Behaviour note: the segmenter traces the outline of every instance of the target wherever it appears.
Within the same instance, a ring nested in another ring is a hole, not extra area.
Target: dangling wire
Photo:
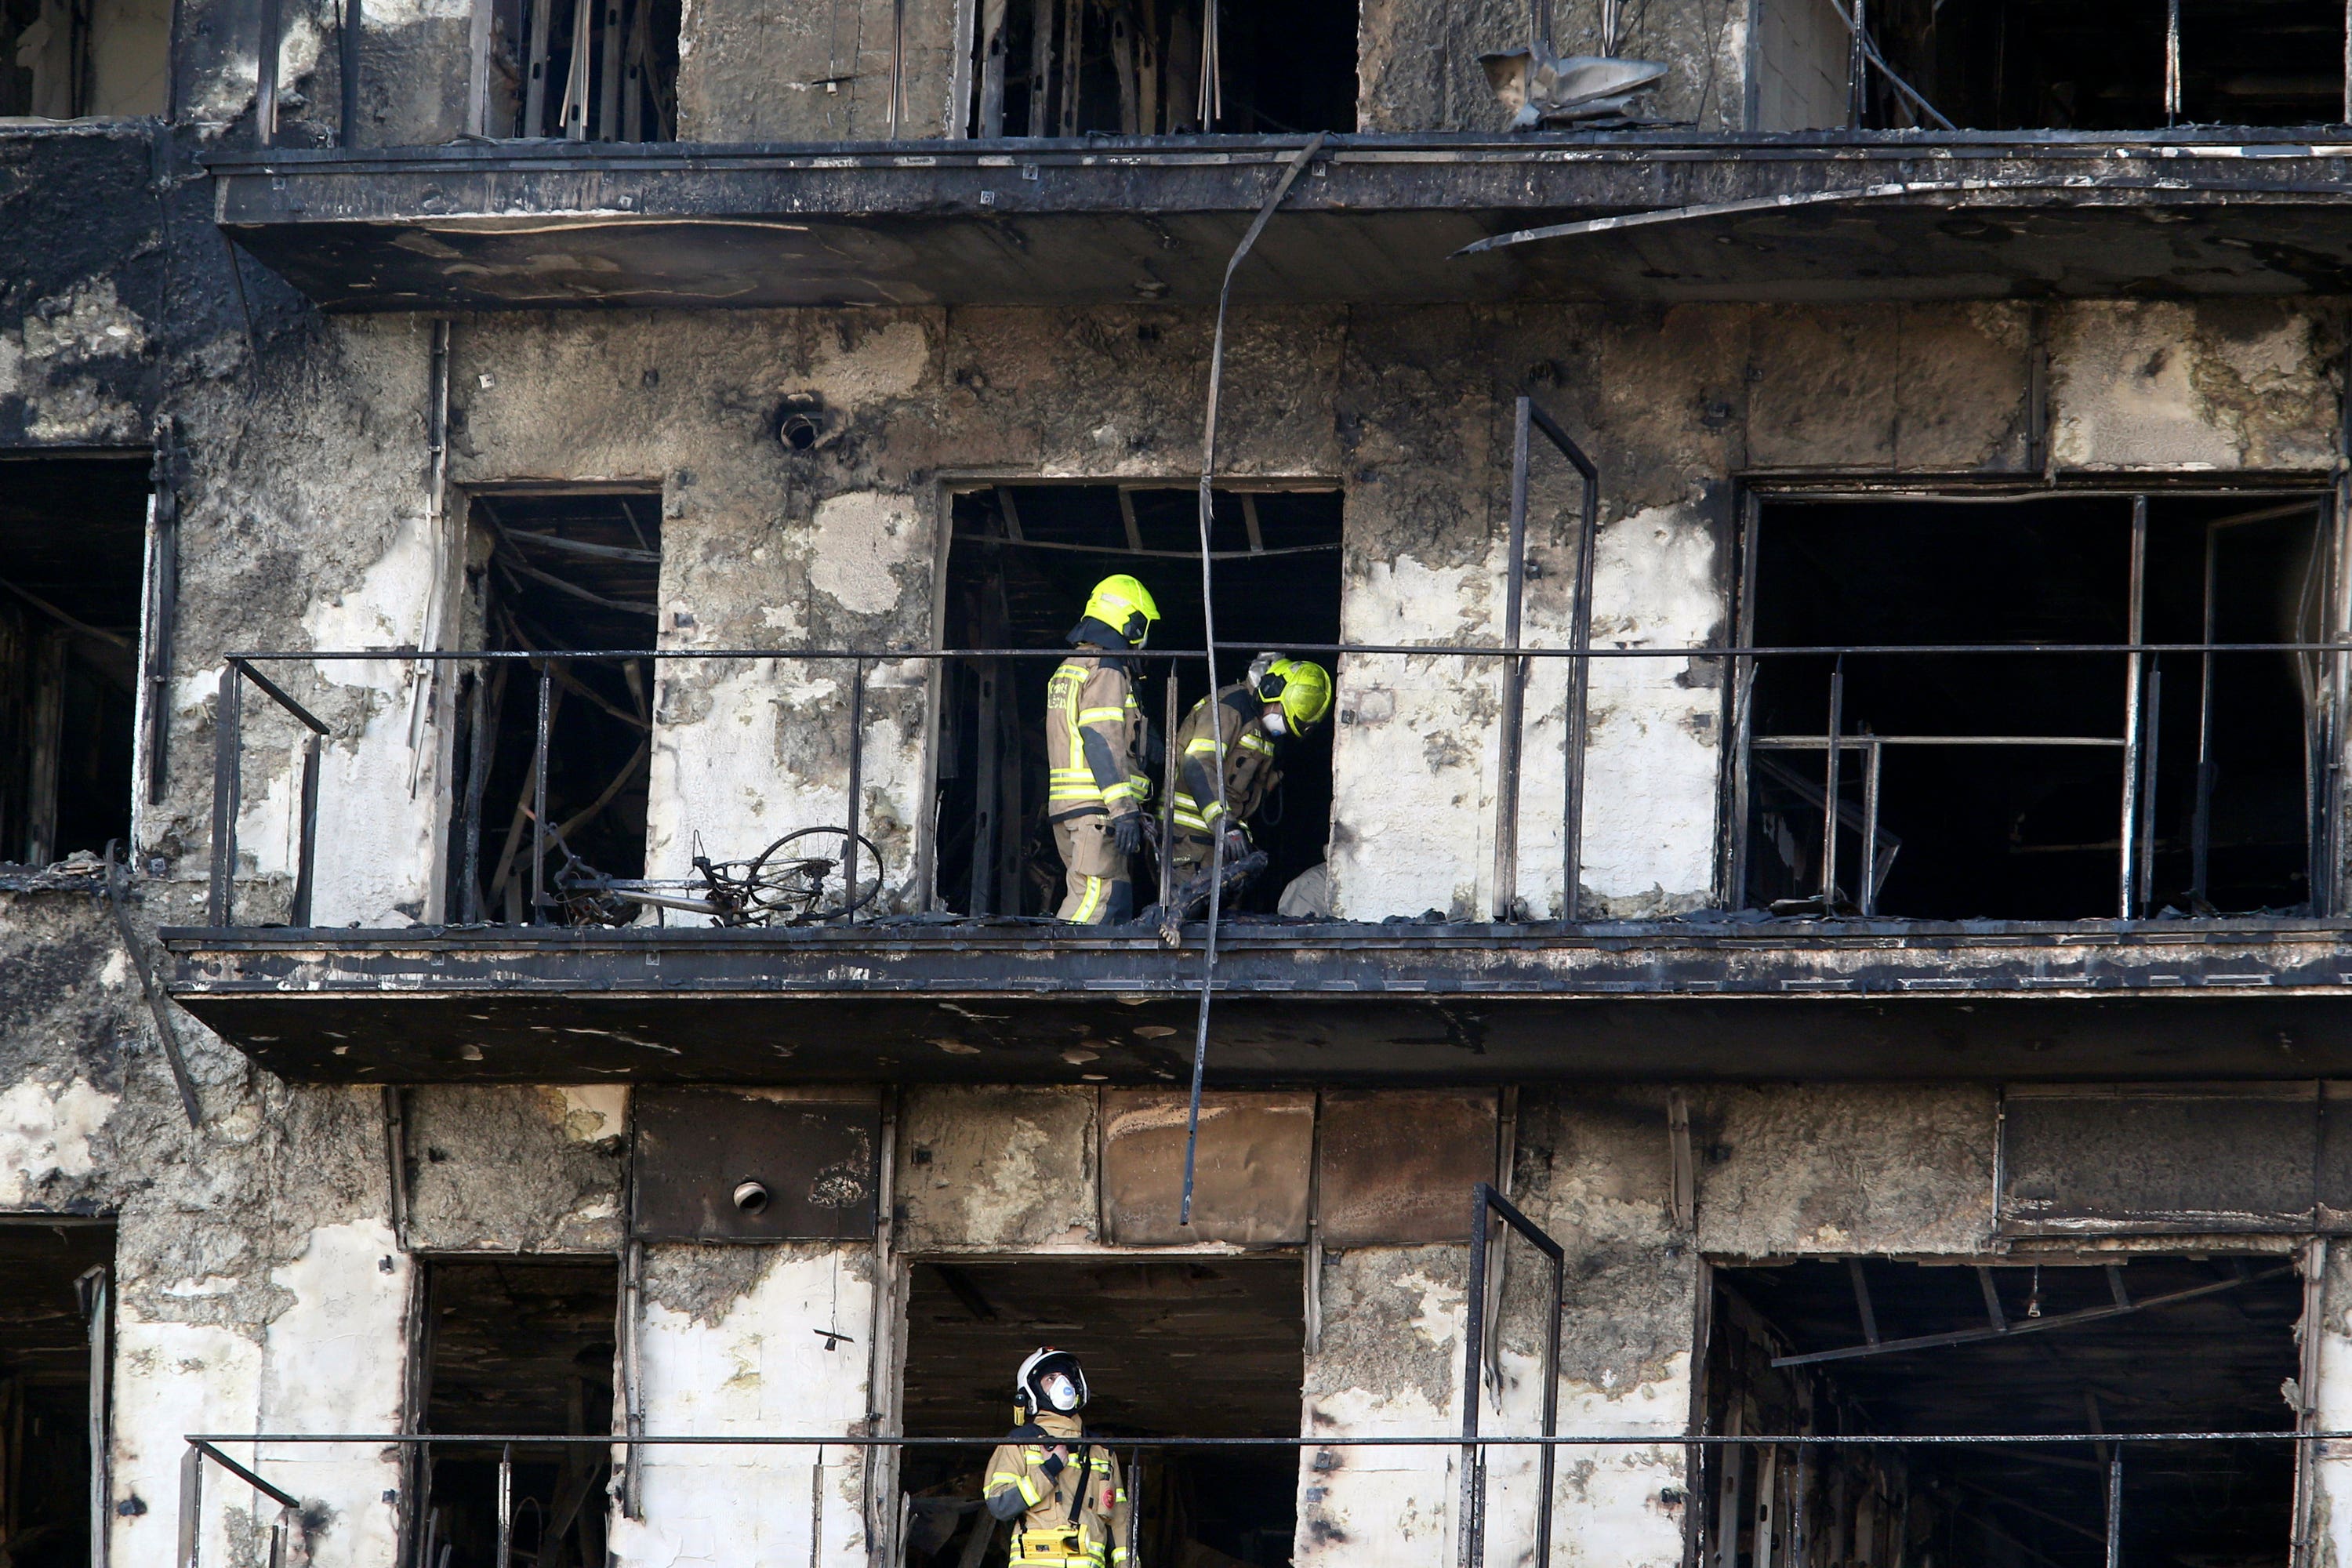
[[[1194,1191],[1198,1131],[1219,920],[1226,825],[1225,756],[1222,720],[1213,705],[1217,687],[1212,534],[1213,517],[1213,483],[1227,309],[1233,278],[1286,194],[1327,138],[1318,132],[1292,158],[1228,262],[1221,289],[1211,361],[1198,503],[1202,606],[1213,748],[1213,761],[1218,809],[1211,843],[1209,896],[1190,1096],[1180,1225],[1189,1226]]]

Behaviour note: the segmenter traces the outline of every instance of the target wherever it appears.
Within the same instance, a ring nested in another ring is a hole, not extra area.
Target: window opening
[[[475,495],[470,507],[466,608],[476,647],[493,651],[650,649],[656,640],[661,510],[657,492],[574,491]],[[554,661],[547,786],[550,849],[543,886],[552,889],[567,852],[611,877],[644,876],[654,676],[648,660]],[[457,697],[460,740],[456,761],[450,918],[458,921],[549,921],[566,918],[560,903],[531,912],[533,764],[538,744],[538,670],[530,661],[506,659],[464,673]]]
[[[2296,1423],[2281,1384],[2298,1376],[2295,1338],[2304,1285],[2276,1257],[2238,1261],[2134,1254],[2126,1265],[2074,1258],[1945,1268],[1876,1258],[1717,1268],[1705,1375],[1706,1431],[1722,1435],[1996,1434],[2291,1430]],[[2087,1445],[2057,1447],[1708,1447],[1701,1492],[1706,1568],[1987,1562],[2052,1568],[2103,1568],[2109,1457]],[[2295,1461],[2288,1443],[2124,1446],[2121,1560],[2280,1564],[2288,1562]],[[2035,1329],[2066,1314],[2137,1302],[2145,1306],[2097,1321]],[[1787,1357],[1849,1348],[1874,1352],[1846,1359],[1776,1366]],[[1953,1334],[1980,1337],[1908,1350],[1888,1349],[1896,1340]],[[2214,1286],[2212,1293],[2164,1304],[2156,1299]]]
[[[1084,1366],[1091,1395],[1083,1415],[1089,1433],[1112,1440],[1142,1436],[1260,1436],[1297,1431],[1304,1369],[1300,1258],[941,1259],[911,1264],[902,1408],[903,1430],[911,1436],[996,1436],[1012,1429],[1013,1378],[1024,1357],[1043,1344],[1075,1352]],[[1137,1524],[1142,1563],[1288,1568],[1296,1521],[1297,1449],[1147,1452],[1129,1485],[1139,1500]],[[1004,1568],[1011,1532],[980,1507],[987,1449],[907,1449],[899,1478],[909,1500],[908,1561],[932,1568]],[[1115,1450],[1123,1468],[1134,1461],[1131,1450]]]
[[[150,461],[141,458],[15,459],[0,465],[0,858],[43,866],[79,852],[100,855],[110,839],[128,841],[131,825],[139,638]]]
[[[2327,785],[2316,715],[2326,655],[2225,653],[2144,655],[2136,694],[2127,655],[1789,656],[1752,661],[1743,849],[1746,905],[1793,913],[1849,912],[1927,919],[2112,919],[2128,869],[2134,913],[2306,912],[2313,909],[2311,847]],[[2128,642],[2133,628],[2135,498],[2102,494],[2010,502],[1764,500],[1757,513],[1748,636],[1755,646]],[[2143,641],[2179,643],[2318,641],[2324,560],[2320,498],[2242,493],[2233,497],[2148,497],[2138,593]],[[1837,731],[1836,838],[1823,836],[1832,707]],[[2127,809],[2135,842],[2127,858],[2121,837]]]
[[[488,37],[482,68],[483,121],[490,135],[596,141],[645,142],[675,140],[677,133],[677,87],[682,9],[680,0],[489,0]]]
[[[62,1225],[0,1220],[0,1276],[8,1281],[0,1323],[0,1554],[16,1568],[86,1568],[90,1562],[91,1522],[103,1500],[93,1456],[103,1454],[114,1228],[110,1224]]]
[[[1867,0],[1866,32],[1885,66],[1864,65],[1858,92],[1850,78],[1852,36],[1831,0],[1778,0],[1759,37],[1759,129],[1834,127],[1905,128],[1931,122],[1889,78],[1898,78],[1959,128],[1990,130],[2149,131],[2181,125],[2315,126],[2344,121],[2347,10],[2337,0],[2182,0],[2172,5],[2121,0]]]
[[[618,1297],[618,1266],[611,1259],[505,1258],[490,1261],[426,1259],[422,1430],[436,1434],[598,1435],[613,1430],[614,1331]],[[509,1515],[514,1555],[541,1568],[604,1568],[609,1450],[580,1445],[515,1446]],[[499,1446],[426,1445],[417,1527],[432,1567],[494,1563],[498,1548]]]
[[[59,120],[95,117],[161,116],[166,112],[171,12],[170,0],[7,0],[0,5],[0,118],[26,117]]]
[[[1134,574],[1153,594],[1161,615],[1148,648],[1197,649],[1202,645],[1197,490],[1039,485],[1000,487],[955,496],[947,582],[947,647],[1063,647],[1096,582],[1116,573]],[[1046,819],[1045,688],[1055,667],[1046,659],[947,661],[939,763],[939,897],[946,908],[972,914],[1051,915],[1063,898],[1063,870]],[[1339,640],[1341,497],[1335,489],[1217,493],[1213,531],[1220,639],[1273,651]],[[1324,861],[1330,819],[1332,720],[1329,715],[1278,754],[1282,781],[1247,827],[1268,867],[1224,906],[1231,913],[1271,914],[1290,882]],[[1167,663],[1140,662],[1137,696],[1156,737],[1165,730]],[[1181,665],[1176,677],[1179,721],[1209,689],[1198,659]],[[1243,679],[1251,654],[1220,655],[1220,684]],[[1138,906],[1151,900],[1150,872],[1139,861]],[[1156,814],[1163,770],[1153,772]]]
[[[1273,0],[1262,5],[1232,5],[1223,0],[990,0],[979,7],[970,132],[978,136],[1069,137],[1092,132],[1124,135],[1346,132],[1356,129],[1356,8],[1308,0]]]

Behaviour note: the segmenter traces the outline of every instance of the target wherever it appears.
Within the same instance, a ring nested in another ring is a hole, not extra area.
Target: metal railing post
[[[544,882],[547,850],[547,780],[551,736],[552,660],[541,660],[540,667],[533,783],[531,902],[526,923],[534,924],[545,921]]]
[[[2123,1445],[2118,1444],[2113,1449],[2108,1468],[2105,1531],[2105,1568],[2120,1568],[2122,1549],[2121,1539],[2123,1489]]]
[[[858,868],[858,835],[861,827],[863,708],[865,690],[866,661],[862,657],[853,660],[853,677],[849,711],[847,835],[844,858],[845,921],[855,925]],[[877,866],[877,882],[882,868]]]
[[[180,1468],[178,1529],[176,1568],[198,1568],[201,1545],[201,1524],[203,1463],[203,1451],[190,1444],[183,1453]]]
[[[1837,894],[1838,844],[1838,814],[1840,803],[1840,741],[1843,720],[1843,674],[1842,658],[1833,665],[1828,700],[1829,713],[1825,741],[1824,820],[1821,900],[1824,917],[1834,914]]]
[[[274,145],[278,126],[278,71],[283,38],[282,0],[261,0],[255,114],[257,144],[265,148]]]
[[[1482,1348],[1485,1331],[1485,1281],[1487,1266],[1490,1189],[1483,1183],[1475,1187],[1465,1298],[1463,1438],[1460,1458],[1460,1497],[1457,1525],[1457,1568],[1480,1568],[1483,1563],[1483,1529],[1478,1506],[1483,1496],[1482,1447],[1477,1442],[1483,1390]]]
[[[1496,838],[1493,859],[1492,916],[1496,922],[1509,922],[1515,916],[1524,694],[1528,660],[1515,654],[1503,658]],[[1513,460],[1507,544],[1507,567],[1503,647],[1517,649],[1521,637],[1532,399],[1522,394],[1515,404]]]
[[[233,660],[224,666],[220,678],[215,711],[215,757],[213,808],[211,879],[208,892],[208,923],[219,929],[233,923],[236,859],[236,823],[240,809],[241,751],[241,669]]]
[[[514,1508],[512,1493],[513,1480],[513,1458],[511,1443],[502,1447],[498,1476],[497,1493],[499,1511],[495,1568],[511,1568],[512,1527]]]
[[[305,738],[301,780],[298,856],[295,886],[288,922],[298,929],[312,925],[321,743],[320,737],[313,731]]]
[[[2126,640],[2135,649],[2126,656],[2124,710],[2125,756],[2123,760],[2122,799],[2119,841],[2118,918],[2133,920],[2138,899],[2137,870],[2137,830],[2140,802],[2142,654],[2137,647],[2144,639],[2144,577],[2148,514],[2147,497],[2142,494],[2133,498]]]

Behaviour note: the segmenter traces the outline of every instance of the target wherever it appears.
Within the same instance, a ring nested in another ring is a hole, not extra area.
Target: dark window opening
[[[490,34],[484,94],[485,121],[493,135],[612,142],[667,142],[677,137],[677,88],[682,0],[491,0]]]
[[[1010,0],[1004,6],[982,6],[976,42],[971,132],[980,137],[1235,133],[1348,132],[1356,129],[1357,8],[1319,0],[1274,0],[1256,5],[1208,5],[1214,32],[1205,32],[1202,0],[1111,0],[1105,5],[1051,0]]]
[[[2129,656],[2119,654],[1795,656],[1756,659],[1750,711],[1745,855],[1746,905],[1797,913],[1856,912],[1911,918],[2057,920],[2116,917],[2128,869],[2134,915],[2311,910],[2313,824],[2324,820],[2327,778],[2314,716],[2328,656],[2276,652],[2144,655],[2137,705],[2127,702]],[[2134,500],[2126,495],[2010,501],[1766,501],[1755,534],[1750,639],[1757,646],[2126,643],[2132,626]],[[2319,640],[2325,563],[2317,498],[2149,498],[2142,583],[2143,642],[2271,643]],[[1839,710],[1836,841],[1824,840],[1832,688]],[[2126,772],[2137,784],[2128,867],[2124,847]]]
[[[6,0],[0,4],[0,118],[28,117],[54,120],[160,116],[166,112],[172,6],[167,0]]]
[[[1973,129],[2147,130],[2175,125],[2315,126],[2343,121],[2346,13],[2334,0],[2179,0],[2177,97],[2168,88],[2168,7],[2117,0],[1884,0],[1868,7],[1873,37],[1893,69],[1957,125]],[[1880,71],[1872,70],[1865,122],[1879,127],[1911,126],[1922,121]]]
[[[9,1282],[0,1297],[0,1555],[16,1568],[84,1568],[91,1562],[91,1525],[97,1500],[92,1457],[103,1452],[114,1227],[104,1224],[59,1225],[12,1220],[0,1223],[0,1276]]]
[[[143,458],[17,459],[0,463],[0,858],[43,866],[79,852],[101,853],[109,840],[128,840],[131,817],[136,690],[149,461]]]
[[[592,1436],[612,1432],[618,1274],[614,1261],[508,1258],[492,1261],[427,1259],[422,1430],[438,1434]],[[610,1449],[598,1445],[516,1446],[509,1516],[514,1555],[538,1568],[604,1568]],[[434,1568],[495,1563],[499,1540],[499,1447],[437,1444],[425,1447],[416,1528]]]
[[[547,773],[548,859],[543,877],[545,909],[530,910],[540,671],[530,660],[504,659],[463,673],[457,696],[459,721],[449,883],[453,921],[535,922],[566,918],[553,889],[572,858],[611,877],[644,875],[654,672],[647,660],[553,660]],[[479,647],[493,651],[651,649],[656,644],[661,522],[658,493],[585,492],[476,495],[471,507],[467,593]]]
[[[2303,1284],[2275,1257],[2239,1262],[2139,1255],[2114,1267],[2061,1262],[1938,1267],[1876,1259],[1718,1268],[1705,1374],[1706,1429],[1712,1434],[1912,1435],[2273,1431],[2294,1426],[2281,1383],[2295,1378]],[[1706,1449],[1701,1504],[1707,1568],[1980,1562],[2042,1568],[2101,1568],[2106,1559],[2108,1447],[2089,1444],[2040,1447],[1724,1447]],[[2122,1561],[2284,1565],[2289,1558],[2295,1461],[2286,1442],[2123,1445]],[[1878,1340],[1975,1333],[1962,1342],[1776,1368],[1776,1358],[1864,1345]],[[2124,1302],[2148,1304],[2100,1321],[2062,1325],[2056,1320]],[[2166,1304],[2158,1299],[2198,1289],[2213,1293]]]
[[[1038,485],[970,492],[955,497],[946,600],[947,647],[1062,647],[1095,583],[1113,573],[1134,574],[1152,593],[1163,617],[1152,630],[1149,649],[1197,649],[1203,645],[1197,491]],[[946,908],[972,914],[1050,915],[1062,900],[1062,868],[1046,819],[1045,688],[1055,666],[1045,659],[963,660],[947,663],[940,742],[939,895]],[[1280,652],[1293,646],[1337,643],[1339,630],[1341,499],[1337,491],[1219,492],[1213,534],[1219,640]],[[1283,780],[1247,830],[1269,864],[1227,910],[1271,914],[1290,881],[1325,861],[1330,818],[1332,715],[1302,736],[1285,742],[1277,760]],[[1137,696],[1156,736],[1165,735],[1168,662],[1140,662]],[[1209,689],[1199,659],[1177,665],[1178,721]],[[1220,654],[1220,683],[1242,679],[1251,655]],[[1154,897],[1150,849],[1137,868],[1139,908]],[[1155,827],[1165,772],[1155,770],[1152,810]]]
[[[1084,1415],[1089,1432],[1110,1441],[1123,1467],[1135,1458],[1117,1439],[1149,1436],[1259,1436],[1297,1431],[1304,1373],[1301,1261],[1297,1258],[1134,1260],[1084,1258],[919,1262],[911,1266],[902,1428],[912,1436],[999,1436],[1013,1426],[1013,1379],[1023,1360],[1042,1342],[1075,1352],[1085,1368],[1091,1395]],[[1129,1485],[1139,1497],[1137,1530],[1143,1563],[1244,1563],[1255,1568],[1288,1568],[1296,1521],[1297,1449],[1146,1454]],[[924,1568],[1004,1568],[1011,1532],[980,1507],[987,1450],[908,1448],[899,1476],[909,1500],[907,1560]]]

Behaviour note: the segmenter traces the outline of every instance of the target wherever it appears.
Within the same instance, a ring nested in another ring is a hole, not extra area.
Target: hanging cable
[[[1293,155],[1229,260],[1221,287],[1211,361],[1198,500],[1202,588],[1217,812],[1211,836],[1208,905],[1190,1094],[1180,1225],[1190,1225],[1194,1188],[1198,1131],[1221,902],[1226,819],[1225,756],[1222,718],[1214,706],[1217,683],[1212,535],[1213,514],[1213,485],[1227,310],[1233,279],[1281,202],[1324,142],[1327,133],[1318,132]]]

